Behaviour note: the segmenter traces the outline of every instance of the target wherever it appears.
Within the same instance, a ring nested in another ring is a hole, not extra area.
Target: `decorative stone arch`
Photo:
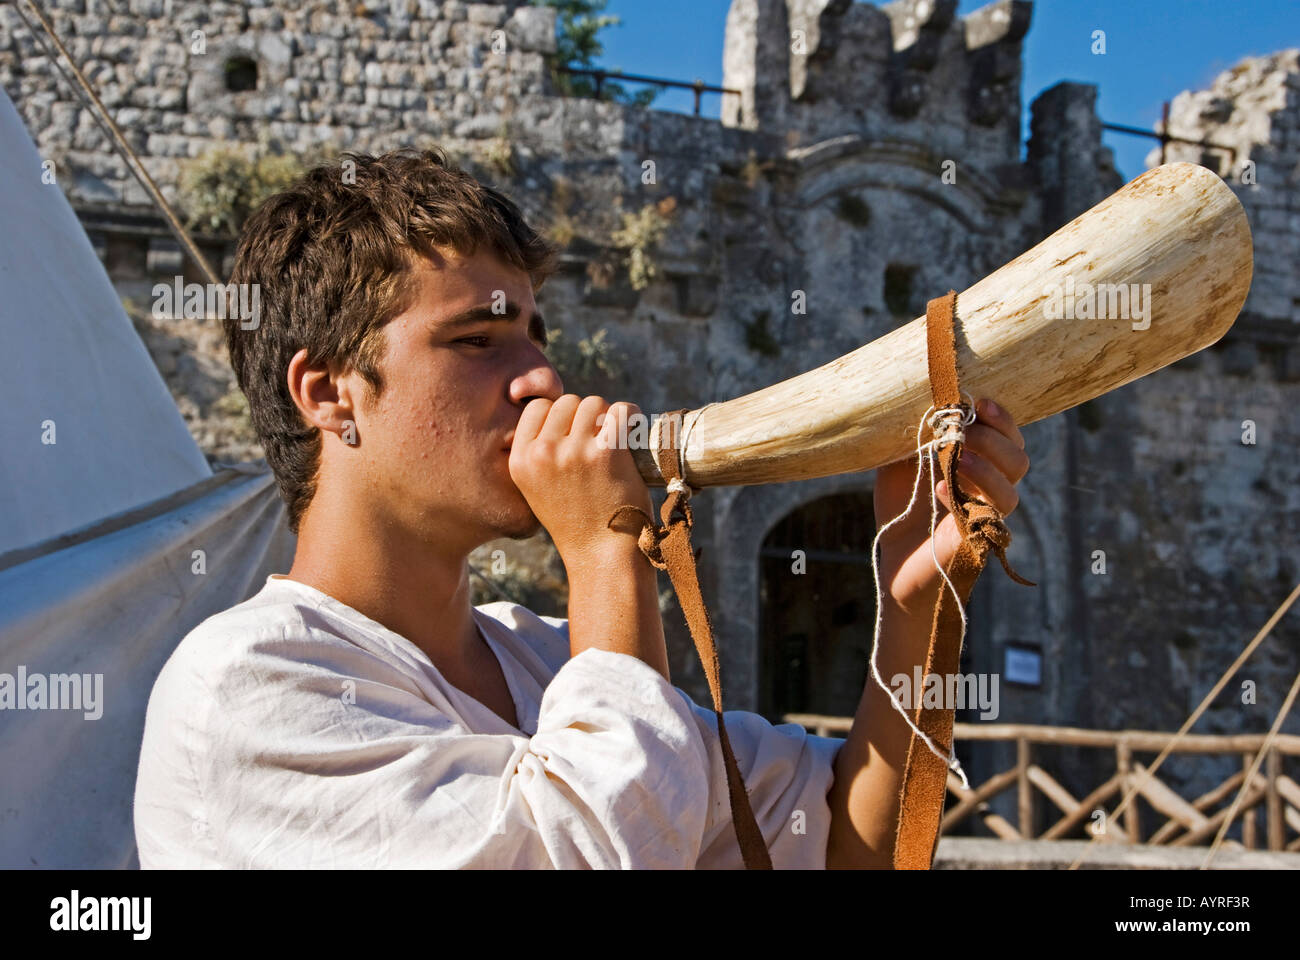
[[[799,482],[732,488],[725,499],[720,498],[714,517],[714,562],[719,613],[713,619],[722,665],[725,708],[757,711],[760,699],[761,651],[760,551],[770,532],[787,515],[823,497],[848,493],[872,494],[876,471],[865,471]],[[1022,483],[1022,502],[1008,521],[1015,535],[1008,557],[1019,572],[1040,584],[1032,589],[1010,582],[994,557],[978,582],[971,603],[987,612],[1015,607],[1032,611],[1015,622],[1036,634],[1059,625],[1061,598],[1050,591],[1050,584],[1062,581],[1064,557],[1049,547],[1060,540],[1060,519],[1050,497],[1035,498]],[[966,643],[987,655],[980,657],[981,668],[1001,669],[992,663],[995,625],[987,614],[971,621]]]
[[[1018,214],[1016,197],[973,168],[961,167],[953,184],[941,182],[942,155],[922,146],[897,143],[871,143],[851,134],[796,153],[790,208],[800,212],[792,243],[805,251],[803,283],[824,291],[819,305],[839,318],[830,349],[842,352],[846,342],[870,340],[923,313],[925,301],[952,288],[962,290],[1014,256],[1006,221]],[[902,277],[905,290],[902,296],[887,296]],[[846,270],[851,273],[852,283],[844,283]]]
[[[920,145],[891,142],[872,143],[855,134],[834,138],[791,154],[798,164],[794,201],[800,208],[811,208],[829,196],[853,189],[872,188],[909,193],[947,212],[969,233],[988,233],[1000,228],[1007,204],[1001,197],[1001,188],[974,167],[960,166],[954,183],[944,184],[939,180],[945,158]]]

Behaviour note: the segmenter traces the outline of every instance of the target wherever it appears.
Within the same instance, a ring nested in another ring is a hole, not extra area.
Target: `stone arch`
[[[726,708],[757,711],[759,702],[760,575],[759,560],[761,547],[771,530],[786,515],[822,497],[844,493],[871,494],[874,488],[874,472],[860,472],[793,483],[731,488],[715,514],[716,572],[719,598],[726,606],[726,617],[718,617],[715,625],[723,674]]]
[[[799,482],[719,489],[713,529],[714,555],[719,615],[713,619],[722,665],[726,708],[760,711],[762,615],[760,594],[762,546],[781,519],[821,498],[846,493],[872,494],[876,471],[864,471]],[[1014,627],[1047,637],[1060,622],[1059,597],[1049,587],[1061,577],[1062,555],[1049,547],[1060,521],[1051,503],[1022,497],[1022,502],[1009,520],[1014,536],[1010,558],[1019,572],[1040,585],[1031,589],[1010,582],[994,557],[979,581],[971,605],[985,612],[970,623],[966,644],[977,668],[1000,671],[1001,636]],[[1024,609],[1027,603],[1034,615],[1011,617],[1015,624],[995,622],[996,615]]]
[[[974,167],[958,165],[955,182],[946,185],[939,180],[945,158],[922,146],[896,143],[870,143],[855,134],[833,139],[795,153],[799,164],[794,200],[801,207],[812,207],[826,198],[843,190],[870,187],[908,193],[944,210],[968,232],[983,233],[993,229],[1000,188]]]
[[[802,322],[821,353],[834,355],[882,335],[924,313],[925,302],[952,288],[962,290],[1011,258],[1000,230],[1005,221],[1001,189],[972,169],[961,168],[954,184],[941,183],[941,156],[927,149],[900,144],[868,144],[857,137],[844,137],[799,155],[791,206],[802,213],[791,235],[791,245],[802,253],[796,286],[809,291],[809,321],[784,319],[787,326]],[[906,297],[885,296],[900,276],[908,278]]]

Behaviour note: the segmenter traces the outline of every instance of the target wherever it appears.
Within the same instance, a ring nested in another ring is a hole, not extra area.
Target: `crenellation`
[[[1250,218],[1255,254],[1255,275],[1244,311],[1251,316],[1284,319],[1300,324],[1300,281],[1294,269],[1300,257],[1300,210],[1295,199],[1300,193],[1300,139],[1295,132],[1300,126],[1300,49],[1289,49],[1264,57],[1248,58],[1218,75],[1207,91],[1183,91],[1171,101],[1169,131],[1174,136],[1230,148],[1231,152],[1190,143],[1170,143],[1166,150],[1167,160],[1200,160],[1208,154],[1216,159],[1221,174],[1237,194]],[[1229,336],[1256,336],[1255,325],[1238,323]],[[1153,150],[1146,162],[1158,162],[1159,150]]]

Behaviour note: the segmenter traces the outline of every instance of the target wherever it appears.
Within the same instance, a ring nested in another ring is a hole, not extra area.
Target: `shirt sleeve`
[[[159,865],[190,864],[235,867],[377,868],[683,868],[697,865],[708,824],[709,754],[689,703],[651,667],[625,654],[590,649],[566,662],[545,689],[535,736],[472,734],[426,698],[399,669],[337,637],[294,637],[284,631],[226,646],[209,643],[217,662],[164,669],[166,688],[146,721],[145,751],[154,752],[138,783],[136,817],[142,857]],[[197,810],[179,812],[158,801],[184,777],[193,777]]]
[[[755,712],[724,711],[727,733],[755,815],[775,869],[825,869],[831,812],[826,797],[834,781],[833,762],[845,740],[812,735],[796,724],[773,724]],[[715,711],[692,702],[684,691],[676,691],[689,704],[709,753],[710,788],[708,816],[698,869],[744,869],[744,864],[733,823],[729,795]]]
[[[833,763],[844,739],[814,736],[795,724],[774,724],[753,712],[725,711],[726,729],[758,823],[775,867],[789,869],[824,869],[831,814],[826,796],[834,782]],[[744,865],[734,828],[716,717],[709,700],[700,706],[678,687],[673,690],[687,704],[708,752],[709,790],[704,841],[696,866],[703,869],[743,869]],[[548,660],[554,670],[568,657],[568,620],[537,615],[523,608],[511,606],[511,626]]]

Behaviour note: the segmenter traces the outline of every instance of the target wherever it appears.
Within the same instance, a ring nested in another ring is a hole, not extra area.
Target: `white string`
[[[717,404],[716,400],[693,412],[695,415],[684,423],[682,439],[678,449],[679,474],[682,479],[675,479],[668,482],[667,487],[668,492],[681,491],[688,499],[690,495],[690,489],[684,479],[686,475],[686,450],[690,433],[704,411],[710,407]],[[690,416],[689,412],[686,417]]]
[[[876,683],[887,695],[894,709],[902,716],[909,727],[926,745],[930,751],[958,775],[965,789],[970,790],[969,780],[956,756],[954,736],[950,754],[946,757],[928,736],[918,728],[900,701],[888,687],[881,676],[877,663],[882,619],[883,604],[879,573],[877,548],[884,533],[909,514],[916,501],[922,472],[927,466],[923,453],[930,457],[930,492],[931,498],[930,547],[935,566],[956,601],[962,625],[958,648],[964,643],[967,621],[960,595],[939,562],[933,543],[938,509],[934,463],[937,449],[946,444],[964,440],[965,428],[975,420],[973,401],[969,407],[928,408],[917,427],[917,470],[909,502],[902,512],[879,529],[872,545],[872,565],[877,601],[871,660],[871,672]],[[928,423],[941,436],[923,444],[920,436]],[[913,691],[914,700],[919,694]]]

